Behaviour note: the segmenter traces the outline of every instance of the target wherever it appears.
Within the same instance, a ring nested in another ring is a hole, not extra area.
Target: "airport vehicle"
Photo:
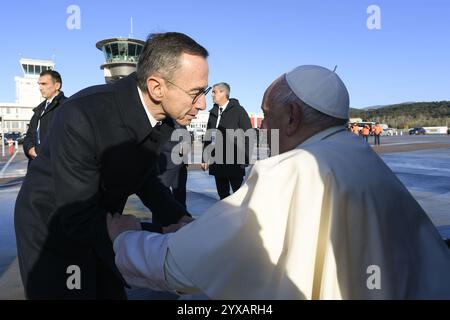
[[[426,134],[426,130],[422,127],[418,127],[420,128],[414,128],[410,130],[409,131],[409,135],[424,135]]]
[[[448,126],[439,126],[441,127],[435,126],[437,127],[423,127],[423,128],[426,132],[426,134],[447,134],[448,132]]]
[[[381,134],[383,136],[393,136],[394,134],[394,130],[391,128],[386,124],[380,124],[380,126],[381,126],[383,130]]]
[[[8,144],[8,140],[12,140],[14,142],[16,141],[20,144],[24,143],[23,142],[23,138],[21,133],[17,131],[13,131],[15,132],[8,132],[4,134],[4,143],[5,145]]]
[[[383,131],[381,135],[384,136],[393,136],[394,134],[394,130],[390,128],[383,128]]]

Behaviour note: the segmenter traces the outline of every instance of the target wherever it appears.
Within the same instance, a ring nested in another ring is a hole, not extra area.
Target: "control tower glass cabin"
[[[104,74],[106,83],[110,83],[127,76],[136,70],[136,66],[141,52],[144,46],[145,42],[141,40],[129,38],[110,38],[112,39],[107,39],[97,42],[96,47],[104,53],[106,63],[101,66],[101,69],[104,70]]]

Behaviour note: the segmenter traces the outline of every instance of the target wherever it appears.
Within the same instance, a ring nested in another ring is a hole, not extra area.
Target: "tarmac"
[[[373,148],[404,184],[424,209],[443,237],[450,238],[450,136],[397,136],[395,137],[382,137],[382,146]],[[12,161],[8,155],[2,158],[0,153],[0,240],[0,295],[0,300],[18,300],[25,299],[18,269],[13,220],[14,203],[26,170],[27,160],[19,148]],[[198,217],[219,200],[217,194],[213,177],[207,173],[200,170],[198,165],[190,165],[188,172],[187,195],[187,204],[188,210],[194,217]],[[148,299],[179,299],[175,295],[157,292],[146,289],[133,289],[127,291],[129,299],[135,300]],[[136,196],[131,196],[128,200],[125,210],[125,214],[132,214],[143,219],[151,219],[151,213],[140,201]]]

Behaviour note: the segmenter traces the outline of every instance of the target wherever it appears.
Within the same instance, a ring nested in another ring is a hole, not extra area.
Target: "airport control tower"
[[[106,83],[110,83],[116,80],[126,76],[135,71],[139,56],[144,46],[145,42],[141,40],[130,38],[110,38],[112,39],[107,39],[97,42],[96,47],[104,53],[106,61],[107,62],[100,67],[103,69]]]
[[[15,77],[16,87],[16,103],[25,106],[35,107],[44,100],[41,96],[38,83],[39,76],[42,71],[50,70],[54,70],[55,64],[53,60],[49,60],[29,59],[22,58],[19,60],[24,75],[20,77],[18,76]]]

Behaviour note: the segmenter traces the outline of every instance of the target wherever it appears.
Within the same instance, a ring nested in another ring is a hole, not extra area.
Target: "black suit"
[[[65,97],[63,92],[61,91],[52,101],[45,110],[45,107],[47,100],[44,101],[35,108],[33,110],[34,114],[30,121],[30,124],[26,134],[23,144],[23,148],[26,156],[31,160],[32,160],[28,153],[30,149],[34,147],[37,154],[39,154],[40,147],[45,141],[47,137],[51,123],[53,119],[55,112],[67,98]],[[37,134],[38,122],[39,124],[39,135],[40,139],[38,139]]]
[[[234,148],[234,162],[225,164],[227,156],[226,143],[227,138],[226,131],[228,129],[236,130],[241,129],[245,132],[251,128],[250,120],[248,115],[237,99],[229,99],[229,101],[220,118],[220,122],[217,127],[217,121],[219,117],[219,105],[214,105],[210,112],[207,125],[207,130],[216,128],[222,134],[223,140],[223,163],[211,163],[209,166],[209,174],[215,176],[216,185],[220,199],[225,198],[230,195],[230,185],[234,192],[238,190],[242,183],[245,172],[244,165],[238,163],[237,159],[238,150],[237,141],[235,140],[230,143]],[[245,164],[248,164],[251,156],[251,151],[254,145],[249,143],[251,141],[245,140]],[[211,142],[207,140],[204,144],[205,149]],[[202,162],[211,162],[211,159],[204,158]],[[217,153],[214,148],[213,157]]]
[[[187,191],[186,187],[187,181],[187,164],[183,163],[179,164],[174,163],[171,158],[176,146],[179,144],[179,141],[168,141],[162,148],[161,154],[158,160],[158,169],[159,177],[162,183],[166,186],[171,189],[173,195],[176,200],[186,208],[186,195]],[[187,129],[184,126],[183,128],[177,128],[185,130]],[[183,154],[179,154],[180,158]]]
[[[174,223],[187,213],[185,208],[178,204],[156,176],[155,164],[162,144],[168,139],[173,128],[173,121],[164,121],[161,126],[152,128],[138,94],[135,73],[112,84],[91,87],[81,91],[68,99],[58,111],[51,132],[38,157],[33,161],[17,198],[15,212],[15,224],[20,270],[28,298],[81,298],[86,299],[99,298],[125,299],[123,280],[114,263],[114,253],[106,229],[106,214],[110,212],[122,212],[129,195],[136,193],[153,214],[153,222],[162,225]],[[66,271],[69,265],[78,265],[81,270],[81,290],[68,290],[66,283],[69,276]]]

